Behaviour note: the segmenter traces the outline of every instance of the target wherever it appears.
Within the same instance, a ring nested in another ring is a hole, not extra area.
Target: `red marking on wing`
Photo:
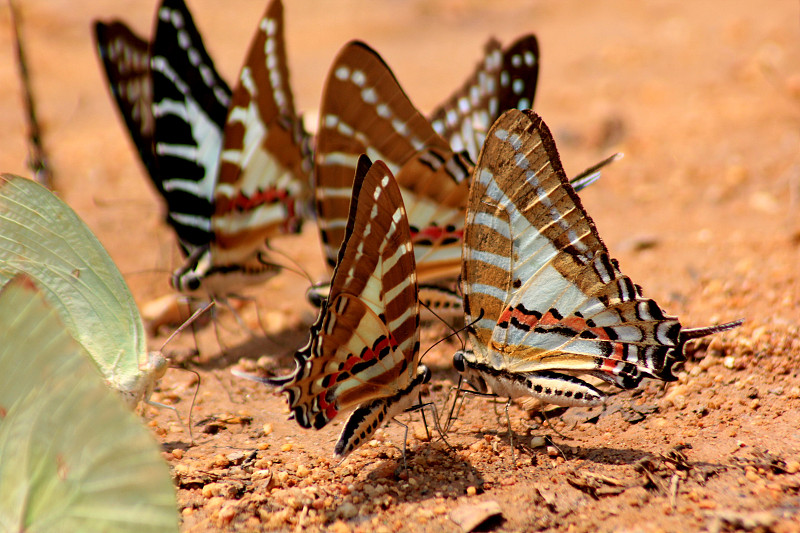
[[[329,420],[333,419],[338,413],[334,403],[329,403],[325,400],[325,396],[328,391],[324,391],[324,392],[318,395],[318,399],[319,405],[324,412],[325,413],[325,417]]]
[[[230,200],[230,209],[241,211],[250,210],[263,204],[274,203],[277,201],[286,204],[289,196],[285,190],[280,190],[271,188],[264,191],[259,191],[250,197],[240,194]]]
[[[411,238],[412,242],[419,240],[428,240],[435,242],[449,238],[453,238],[463,240],[463,229],[455,231],[447,231],[446,228],[442,228],[437,226],[432,226],[419,230],[411,229]]]

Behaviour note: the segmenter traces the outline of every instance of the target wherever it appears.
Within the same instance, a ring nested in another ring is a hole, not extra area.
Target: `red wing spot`
[[[363,356],[355,355],[348,358],[344,364],[343,371],[349,371],[357,364],[361,362],[367,362],[377,358],[379,353],[387,346],[391,347],[392,349],[396,349],[397,343],[393,336],[391,334],[389,338],[383,337],[376,343],[372,349],[367,349],[363,352]]]
[[[431,226],[420,230],[411,229],[411,237],[412,241],[424,240],[426,241],[437,242],[446,238],[454,238],[459,240],[463,240],[463,229],[455,231],[449,231],[445,228],[435,226]]]
[[[325,400],[325,396],[327,391],[319,394],[318,397],[318,402],[321,409],[324,413],[326,418],[329,420],[333,419],[338,413],[338,411],[333,403],[329,403]]]
[[[242,194],[238,195],[231,200],[231,208],[242,211],[249,210],[263,204],[272,203],[279,201],[284,202],[288,195],[286,191],[274,189],[266,189],[268,190],[256,192],[252,197],[248,197]]]

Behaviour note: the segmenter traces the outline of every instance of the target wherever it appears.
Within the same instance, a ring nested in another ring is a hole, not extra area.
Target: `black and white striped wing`
[[[155,121],[154,144],[158,171],[168,208],[168,221],[174,227],[184,251],[188,253],[200,246],[208,244],[212,238],[211,217],[214,211],[213,199],[222,145],[222,134],[232,93],[224,80],[217,73],[183,0],[164,0],[157,13],[157,25],[151,51],[151,69],[153,80],[153,113]]]

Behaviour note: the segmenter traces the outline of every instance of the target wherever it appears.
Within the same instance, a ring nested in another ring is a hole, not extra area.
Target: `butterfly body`
[[[688,339],[736,327],[741,321],[697,330],[684,329],[676,317],[666,315],[655,301],[643,297],[640,288],[620,271],[618,262],[611,258],[594,225],[565,176],[552,136],[542,120],[531,111],[508,111],[491,127],[473,176],[466,221],[463,257],[462,285],[466,322],[474,352],[458,352],[453,363],[478,390],[516,397],[527,394],[560,405],[596,404],[606,395],[578,376],[586,375],[606,381],[622,388],[635,388],[645,376],[673,382],[672,366],[684,360],[683,347]]]
[[[293,373],[285,377],[267,380],[286,394],[295,420],[303,427],[320,429],[341,413],[352,411],[335,447],[335,455],[344,457],[371,436],[379,426],[412,405],[422,386],[431,377],[427,368],[419,364],[419,310],[416,273],[410,232],[400,190],[388,167],[381,162],[371,163],[364,155],[358,163],[345,235],[333,275],[329,297],[323,301],[319,317],[312,327],[308,344],[295,355],[297,366]]]

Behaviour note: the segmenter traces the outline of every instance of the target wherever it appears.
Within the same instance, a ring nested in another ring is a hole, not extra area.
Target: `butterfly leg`
[[[509,441],[511,449],[512,460],[512,464],[516,467],[515,447],[514,446],[513,433],[510,420],[509,409],[512,400],[510,398],[506,401],[504,409],[507,423]]]
[[[181,418],[176,408],[172,406],[160,403],[150,399],[147,399],[145,403],[154,407],[160,408],[167,409],[171,410],[175,415],[180,425],[186,432],[189,435],[191,444],[194,444],[193,435],[190,427],[187,426]]]
[[[439,416],[434,402],[430,402],[426,403],[422,403],[420,397],[420,403],[406,410],[406,412],[412,412],[420,409],[422,416],[424,425],[425,423],[426,433],[429,441],[431,439],[424,413],[424,408],[427,407],[431,409],[435,427],[440,437],[450,451],[454,451],[454,449],[445,438],[445,433],[442,429],[439,423]]]
[[[405,424],[393,418],[392,421],[393,421],[404,428],[404,431],[402,451],[403,469],[407,471],[406,453],[407,447],[408,425]]]

